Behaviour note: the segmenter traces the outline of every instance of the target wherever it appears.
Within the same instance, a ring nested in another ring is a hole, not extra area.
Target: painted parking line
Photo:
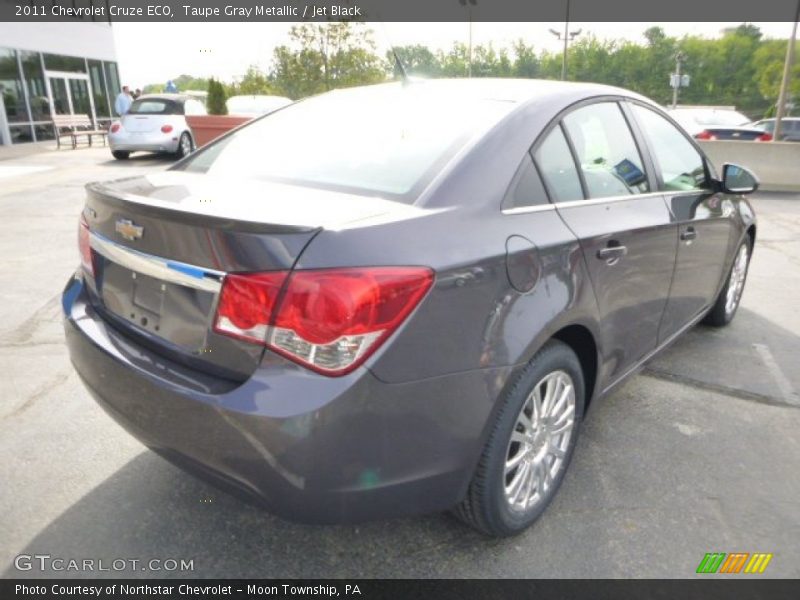
[[[767,345],[754,342],[753,347],[759,355],[761,359],[769,371],[781,392],[783,398],[787,403],[800,406],[800,396],[794,389],[792,384],[783,372],[775,360]]]
[[[34,173],[53,169],[55,167],[47,166],[8,166],[0,165],[0,179],[28,175]]]

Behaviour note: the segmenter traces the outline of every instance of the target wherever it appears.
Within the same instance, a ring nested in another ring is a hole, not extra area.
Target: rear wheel
[[[714,305],[704,319],[704,323],[714,326],[725,326],[731,322],[739,306],[746,279],[750,256],[750,240],[747,236],[737,250],[729,276]]]
[[[549,342],[535,355],[503,403],[464,500],[455,510],[455,515],[468,524],[489,535],[506,536],[517,534],[528,527],[540,516],[557,492],[572,456],[584,407],[584,381],[579,359],[565,343],[554,340]]]
[[[115,150],[116,151],[112,151],[112,154],[115,159],[121,160],[125,160],[129,158],[130,154],[131,153],[127,151],[123,151]]]
[[[191,136],[188,132],[184,132],[180,138],[176,155],[178,158],[182,158],[191,153],[194,149],[194,143]]]

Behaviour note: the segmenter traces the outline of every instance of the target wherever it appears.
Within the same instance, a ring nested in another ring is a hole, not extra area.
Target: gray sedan
[[[280,515],[310,522],[353,521],[448,510],[488,535],[512,535],[528,527],[550,503],[568,468],[587,409],[698,321],[725,326],[736,314],[756,236],[756,218],[744,195],[757,188],[757,179],[744,168],[728,164],[719,175],[694,141],[652,101],[625,90],[593,84],[485,79],[399,83],[331,92],[282,109],[206,146],[164,172],[91,185],[78,229],[82,263],[63,293],[66,338],[73,364],[89,390],[114,419],[154,451],[189,470],[257,500]]]

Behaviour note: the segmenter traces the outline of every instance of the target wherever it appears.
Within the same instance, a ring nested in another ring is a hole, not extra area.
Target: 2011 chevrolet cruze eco
[[[614,87],[542,81],[464,80],[388,84],[333,92],[295,104],[256,121],[194,153],[165,172],[90,185],[79,228],[81,267],[63,291],[66,337],[74,366],[98,402],[134,436],[170,460],[259,499],[279,515],[312,522],[356,520],[453,509],[463,520],[491,535],[509,535],[528,527],[552,500],[570,461],[586,408],[699,320],[722,326],[735,316],[756,234],[754,213],[743,195],[758,185],[747,169],[726,164],[721,179],[693,140],[648,99]]]

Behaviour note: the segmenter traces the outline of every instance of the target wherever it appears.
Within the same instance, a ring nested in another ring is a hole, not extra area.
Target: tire
[[[704,318],[703,323],[717,327],[727,326],[733,319],[739,306],[746,279],[752,248],[751,240],[748,235],[741,243],[737,249],[729,275],[714,305]]]
[[[120,160],[126,160],[130,157],[130,152],[128,151],[112,151],[112,154],[115,159]]]
[[[187,132],[183,132],[180,137],[176,153],[176,157],[180,159],[186,156],[191,153],[194,149],[194,142],[192,136]]]
[[[557,492],[569,464],[577,439],[585,402],[584,378],[579,360],[569,346],[557,340],[551,340],[534,356],[502,403],[464,500],[454,510],[455,515],[465,523],[490,536],[504,537],[520,533],[532,524],[544,511]],[[536,405],[545,409],[549,388],[559,396],[555,401],[550,401],[549,408],[554,409],[561,405],[559,392],[566,381],[571,381],[573,393],[571,404],[567,394],[563,402],[567,405],[554,412],[554,421],[542,423],[536,428],[532,409],[537,389],[542,403]],[[564,428],[570,420],[572,426],[563,432],[548,435],[547,427]],[[532,424],[526,435],[523,414]],[[553,445],[557,446],[560,457],[550,453]],[[518,462],[507,470],[508,460]],[[524,465],[528,465],[527,474],[523,478]],[[548,486],[544,473],[548,473],[550,477]]]

